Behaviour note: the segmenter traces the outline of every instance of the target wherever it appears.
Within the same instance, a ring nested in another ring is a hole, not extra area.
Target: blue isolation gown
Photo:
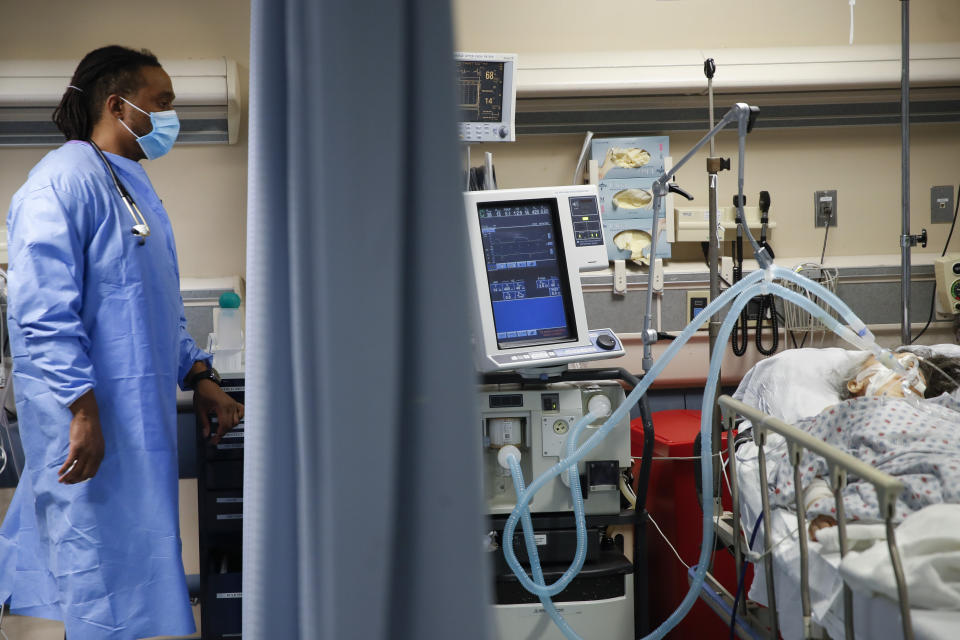
[[[87,143],[71,142],[48,154],[31,172],[28,181],[13,197],[7,221],[9,237],[9,325],[18,416],[26,460],[23,475],[0,531],[0,603],[10,598],[12,612],[64,621],[68,640],[119,640],[194,633],[195,627],[186,589],[179,533],[176,386],[195,361],[208,359],[186,331],[174,240],[169,220],[143,168],[137,162],[112,154],[106,154],[147,220],[153,234],[141,245],[131,231],[133,222],[97,153]],[[96,391],[106,454],[95,478],[72,486],[58,483],[58,471],[69,452],[70,404],[89,389]]]

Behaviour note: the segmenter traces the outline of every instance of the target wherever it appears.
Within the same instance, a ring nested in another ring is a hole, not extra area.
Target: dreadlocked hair
[[[136,50],[114,45],[97,49],[87,54],[78,65],[72,77],[70,84],[53,113],[52,120],[67,140],[88,140],[101,116],[104,103],[110,95],[132,96],[142,87],[143,81],[140,71],[143,66],[161,67],[158,59],[146,49]]]
[[[937,397],[946,392],[951,392],[958,388],[956,383],[960,381],[960,358],[951,357],[939,354],[920,359],[920,368],[926,381],[925,399]]]

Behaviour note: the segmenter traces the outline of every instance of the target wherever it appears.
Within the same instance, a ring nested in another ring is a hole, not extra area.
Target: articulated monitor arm
[[[654,200],[653,205],[652,240],[648,284],[642,334],[644,349],[642,364],[643,369],[646,373],[653,364],[652,351],[652,344],[657,341],[656,331],[652,330],[652,307],[653,299],[654,259],[659,237],[659,220],[665,197],[671,191],[692,199],[688,194],[670,181],[680,168],[686,164],[702,147],[713,139],[720,131],[733,122],[737,121],[738,133],[738,218],[744,221],[743,206],[743,196],[745,149],[745,137],[752,130],[760,108],[743,103],[735,103],[714,127],[697,142],[692,149],[668,170],[665,170],[652,186]],[[772,265],[772,259],[764,248],[758,244],[747,226],[742,225],[761,269]]]

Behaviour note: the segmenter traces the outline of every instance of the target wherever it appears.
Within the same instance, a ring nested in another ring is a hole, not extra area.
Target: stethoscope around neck
[[[127,209],[133,219],[134,223],[131,230],[134,235],[138,237],[138,243],[141,245],[145,244],[145,239],[151,235],[150,229],[142,213],[139,209],[133,198],[119,180],[111,164],[97,144],[89,140],[90,145],[94,148],[108,171],[112,179],[116,189]]]

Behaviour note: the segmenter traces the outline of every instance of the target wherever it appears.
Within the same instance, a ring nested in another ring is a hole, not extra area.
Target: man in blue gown
[[[158,157],[170,149],[179,131],[171,80],[151,53],[112,46],[93,51],[81,61],[53,118],[68,142],[42,159],[13,198],[7,219],[9,238],[9,328],[18,416],[26,459],[23,475],[0,532],[0,602],[9,601],[13,612],[64,621],[68,640],[129,640],[160,635],[186,635],[195,631],[187,594],[179,539],[176,384],[193,389],[198,416],[216,413],[219,426],[214,441],[239,422],[244,409],[218,388],[209,355],[199,349],[186,330],[174,239],[168,216],[138,160]],[[134,206],[125,203],[120,190],[128,192]]]

